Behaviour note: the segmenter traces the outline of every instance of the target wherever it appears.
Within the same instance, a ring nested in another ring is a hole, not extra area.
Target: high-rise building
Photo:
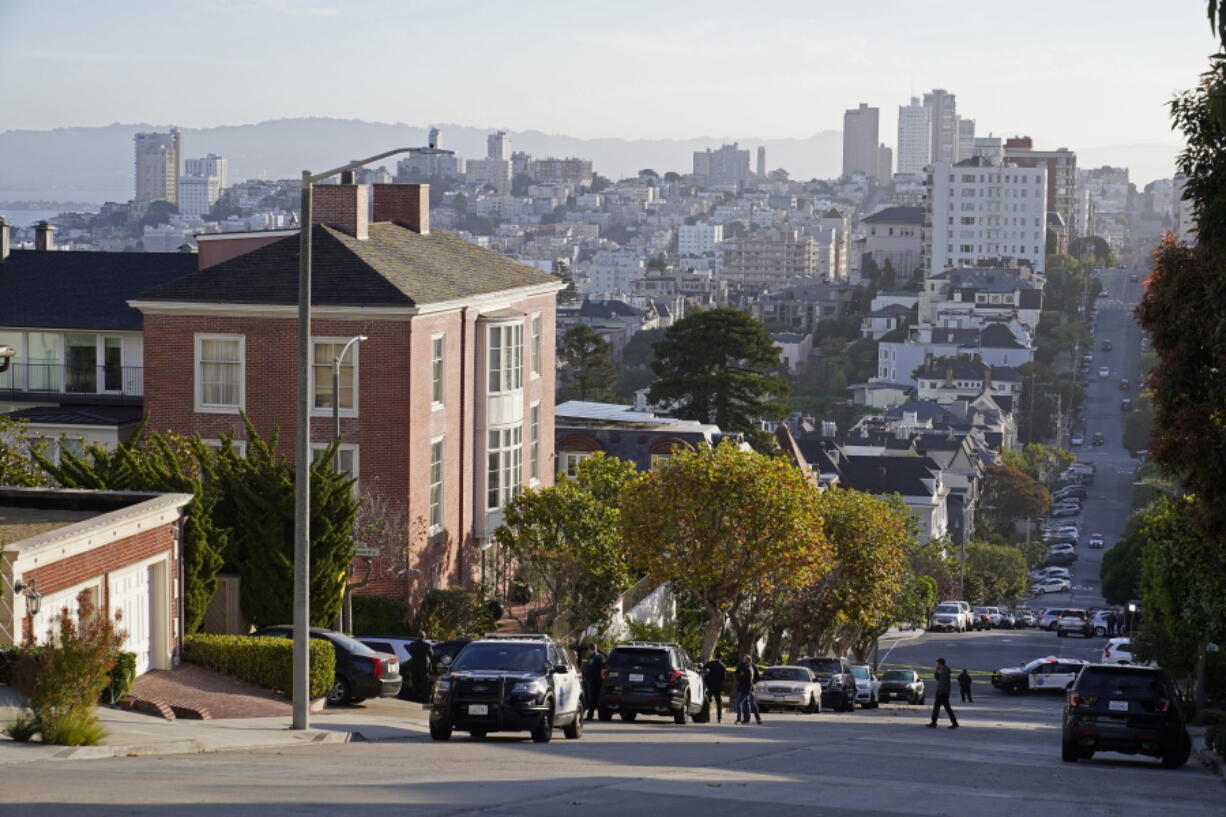
[[[693,175],[705,178],[705,184],[710,187],[735,187],[748,181],[750,173],[749,168],[749,150],[739,149],[737,143],[725,145],[714,151],[708,148],[704,151],[694,151],[693,156]]]
[[[787,283],[794,277],[813,277],[818,270],[817,242],[800,230],[769,229],[723,241],[720,245],[723,260],[720,275],[724,280],[737,283],[769,286]]]
[[[509,159],[485,158],[487,159],[470,159],[465,162],[465,176],[469,183],[481,186],[490,185],[499,193],[504,194],[510,192],[512,179],[511,168],[511,163]]]
[[[178,128],[172,128],[169,133],[137,133],[134,137],[134,199],[139,203],[164,201],[178,205],[178,182],[181,171],[182,149],[181,136]]]
[[[766,163],[766,151],[765,146],[759,146],[757,150],[757,174],[760,179],[765,180],[767,176]]]
[[[879,184],[888,184],[893,175],[893,153],[892,149],[883,143],[877,149],[876,156],[877,158],[875,176]]]
[[[410,154],[397,162],[396,180],[401,183],[426,180],[433,177],[454,178],[464,172],[462,162],[455,154],[421,152]],[[443,143],[441,132],[436,126],[429,129],[427,147],[434,149],[443,149]]]
[[[875,177],[878,171],[877,151],[879,131],[879,109],[860,102],[858,109],[848,109],[844,114],[842,176],[848,177],[858,173],[868,177]]]
[[[548,157],[532,161],[527,172],[540,184],[560,184],[591,185],[593,176],[593,169],[591,160],[570,157],[566,158]]]
[[[196,159],[187,159],[184,164],[184,175],[191,176],[212,176],[217,178],[219,186],[223,189],[228,186],[228,160],[211,153],[205,157]]]
[[[178,179],[178,206],[180,214],[187,216],[204,216],[211,210],[228,184],[228,163],[226,159],[210,153],[203,158],[184,160],[184,174]]]
[[[511,157],[511,139],[506,131],[500,130],[487,136],[487,158],[510,161]]]
[[[1064,147],[1053,151],[1041,151],[1033,149],[1033,141],[1029,136],[1007,138],[1005,145],[1006,160],[1021,167],[1032,167],[1045,166],[1047,170],[1047,210],[1059,213],[1071,235],[1076,236],[1085,234],[1079,211],[1076,178],[1076,153]]]
[[[919,97],[912,97],[909,105],[898,108],[897,172],[901,174],[920,174],[930,161],[932,143],[929,110],[922,105]]]
[[[1046,167],[1024,168],[998,161],[1002,150],[997,139],[982,139],[976,149],[977,155],[958,164],[942,161],[933,162],[927,181],[929,190],[925,211],[924,250],[928,275],[937,274],[951,267],[972,266],[994,259],[1023,259],[1037,272],[1045,271],[1046,223]]]
[[[924,106],[927,111],[930,124],[930,140],[929,163],[943,161],[953,163],[958,160],[958,131],[956,107],[956,97],[943,89],[936,89],[924,95]]]
[[[975,120],[957,117],[957,156],[956,161],[961,161],[970,158],[975,154]]]

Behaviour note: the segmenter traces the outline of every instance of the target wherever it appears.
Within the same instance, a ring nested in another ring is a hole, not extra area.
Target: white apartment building
[[[705,178],[707,187],[717,187],[734,188],[748,181],[750,176],[750,150],[740,150],[736,142],[713,151],[709,148],[703,151],[694,151],[693,156],[693,175]]]
[[[943,89],[936,89],[924,95],[924,106],[927,111],[930,124],[930,162],[942,161],[953,162],[958,161],[958,129],[956,107],[956,97]]]
[[[186,159],[184,166],[184,176],[213,176],[217,178],[219,187],[223,189],[229,185],[228,178],[228,160],[211,153],[204,157],[195,159]]]
[[[634,284],[645,276],[645,263],[641,253],[634,249],[600,250],[594,256],[588,270],[588,284],[583,294],[588,295],[622,295],[632,291]]]
[[[990,259],[1013,258],[1026,260],[1037,274],[1045,271],[1046,206],[1046,167],[1024,168],[993,163],[993,159],[977,156],[956,165],[946,161],[935,162],[928,176],[929,192],[925,217],[926,225],[925,250],[928,255],[927,274],[936,274],[952,267],[975,266]]]
[[[975,133],[975,120],[957,117],[957,161],[962,161],[972,157],[975,153],[976,138]]]
[[[725,240],[721,245],[723,263],[720,274],[723,279],[731,282],[771,286],[785,284],[796,276],[811,277],[818,273],[818,243],[800,230],[766,229],[749,236]]]
[[[846,178],[858,174],[868,177],[876,177],[878,170],[878,159],[879,109],[860,102],[858,108],[846,110],[844,115],[842,176]]]
[[[718,244],[723,241],[723,224],[695,224],[693,225],[682,225],[678,230],[678,253],[683,256],[698,256],[717,253],[719,249]]]
[[[215,175],[184,175],[179,178],[179,214],[186,216],[202,217],[209,212],[220,196],[222,187],[220,178]],[[188,165],[194,160],[189,160]]]
[[[507,131],[500,130],[487,136],[487,159],[504,160],[510,162],[511,158],[511,141]]]
[[[509,193],[511,188],[511,163],[509,159],[486,158],[487,159],[471,159],[466,162],[466,179],[471,184],[482,186],[490,185],[498,192],[504,194]]]
[[[930,113],[928,108],[924,107],[918,97],[912,97],[909,106],[898,106],[897,172],[901,174],[921,174],[930,161],[932,143]]]

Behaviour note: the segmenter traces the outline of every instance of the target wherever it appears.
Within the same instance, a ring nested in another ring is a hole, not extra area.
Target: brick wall
[[[373,221],[378,222],[399,222],[421,234],[429,234],[430,226],[429,185],[415,184],[376,184],[371,186],[373,194]]]
[[[325,224],[348,233],[360,239],[366,239],[368,235],[369,205],[369,189],[367,185],[341,185],[318,185],[313,188],[311,208],[312,224]]]

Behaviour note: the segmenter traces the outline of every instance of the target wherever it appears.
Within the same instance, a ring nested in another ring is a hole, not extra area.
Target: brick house
[[[489,540],[506,502],[524,486],[552,484],[556,293],[564,286],[557,278],[429,227],[428,185],[339,185],[317,186],[313,206],[312,441],[321,448],[333,437],[331,362],[350,338],[363,334],[367,339],[351,346],[342,363],[339,400],[342,438],[341,466],[356,477],[361,489],[399,504],[428,531],[415,547],[406,574],[384,577],[369,590],[414,599],[430,587],[496,580],[497,557]],[[243,440],[242,411],[266,438],[279,429],[281,453],[292,458],[295,434],[299,235],[282,233],[201,237],[198,271],[145,293],[130,302],[144,314],[145,406],[151,430],[172,430],[213,439],[233,431]]]
[[[168,669],[178,662],[182,634],[180,536],[183,509],[191,500],[191,495],[132,492],[0,487],[0,582],[0,644],[22,643],[28,636],[42,643],[62,608],[76,613],[76,598],[84,591],[97,609],[122,612],[121,628],[126,632],[124,649],[136,654],[138,674],[150,669]]]

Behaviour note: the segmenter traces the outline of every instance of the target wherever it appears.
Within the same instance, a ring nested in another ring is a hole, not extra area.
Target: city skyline
[[[32,80],[6,84],[0,95],[8,129],[37,129],[139,121],[201,127],[300,116],[331,116],[381,122],[463,122],[474,126],[564,133],[582,138],[800,137],[841,128],[843,112],[862,103],[881,109],[881,140],[895,149],[897,109],[912,97],[942,87],[957,95],[959,113],[977,121],[977,134],[1031,135],[1039,145],[1081,150],[1111,146],[1176,145],[1164,104],[1175,94],[1194,85],[1213,41],[1198,4],[1157,17],[1140,1],[1091,8],[1044,2],[1029,5],[1024,21],[1006,3],[885,3],[871,10],[815,9],[782,0],[758,7],[751,24],[729,3],[677,4],[664,9],[634,2],[614,15],[552,2],[535,2],[533,15],[516,14],[509,5],[452,4],[448,8],[373,0],[340,4],[283,0],[205,0],[186,13],[149,17],[134,3],[9,7],[0,12],[0,71]],[[1144,53],[1128,54],[1140,20],[1145,22]],[[734,53],[736,71],[711,70]],[[502,57],[472,58],[492,54],[518,43]]]

